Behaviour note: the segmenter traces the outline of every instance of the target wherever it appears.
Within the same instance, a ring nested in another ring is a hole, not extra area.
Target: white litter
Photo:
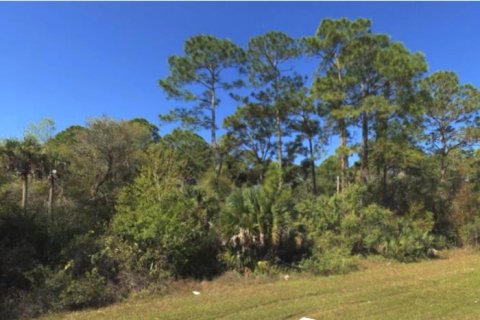
[[[290,276],[289,275],[285,275],[284,278],[284,280],[289,280]]]
[[[195,295],[200,295],[200,292],[198,291],[193,291],[191,292]]]
[[[302,318],[299,319],[302,320],[316,320],[311,318],[306,317],[302,317]]]

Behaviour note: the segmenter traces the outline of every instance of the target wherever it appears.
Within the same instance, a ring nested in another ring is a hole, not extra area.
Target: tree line
[[[292,269],[319,274],[345,273],[355,269],[359,256],[378,255],[407,262],[434,256],[437,249],[478,243],[480,196],[480,92],[475,86],[463,83],[453,71],[428,72],[426,57],[383,34],[373,33],[370,20],[323,19],[314,34],[296,39],[276,30],[250,39],[244,49],[231,41],[208,35],[191,36],[185,43],[183,54],[168,58],[169,74],[158,84],[180,106],[160,115],[160,122],[179,122],[180,126],[161,137],[157,126],[142,118],[119,121],[104,117],[89,120],[85,126],[72,126],[56,134],[51,118],[30,126],[23,139],[7,139],[1,142],[0,193],[0,310],[3,317],[31,316],[50,310],[74,309],[107,304],[138,290],[163,291],[170,280],[187,277],[210,278],[229,270],[245,274],[273,274]],[[226,98],[238,107],[219,124],[217,112]],[[316,62],[317,67],[306,75],[297,70],[305,58]],[[210,131],[210,143],[197,133],[199,129]],[[327,148],[337,142],[334,153],[329,155]],[[217,134],[222,124],[224,135]]]

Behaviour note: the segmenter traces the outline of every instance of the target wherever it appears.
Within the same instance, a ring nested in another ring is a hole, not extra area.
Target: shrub
[[[267,174],[263,185],[255,187],[241,189],[233,192],[227,200],[226,208],[222,213],[221,221],[222,231],[226,245],[226,252],[223,259],[229,267],[241,272],[246,268],[253,270],[257,267],[257,261],[266,260],[275,263],[290,263],[299,260],[306,251],[306,239],[298,223],[298,216],[294,206],[291,191],[288,187],[278,188],[279,170],[272,166]]]
[[[342,248],[331,248],[322,252],[315,251],[313,255],[307,259],[303,260],[300,265],[300,268],[305,271],[318,275],[324,275],[345,274],[358,269],[358,265],[355,257],[351,256],[349,250]]]
[[[331,230],[327,230],[314,239],[312,249],[311,255],[300,263],[300,268],[305,271],[318,275],[323,275],[344,274],[357,269],[357,258],[351,255],[351,249],[346,245],[345,240],[339,233]]]
[[[398,217],[394,215],[388,210],[375,205],[370,205],[357,213],[353,213],[347,216],[342,222],[342,233],[353,253],[370,254],[380,254],[388,258],[392,258],[402,261],[415,261],[427,257],[428,250],[434,246],[435,239],[432,234],[433,220],[430,213],[425,213],[423,219],[413,219],[412,214],[402,217]]]
[[[403,217],[398,217],[389,210],[372,203],[365,188],[357,186],[351,186],[344,193],[327,198],[323,197],[308,199],[298,203],[296,207],[301,216],[302,223],[308,231],[308,239],[314,243],[312,247],[312,263],[318,264],[321,258],[331,254],[335,259],[335,251],[366,255],[377,254],[402,261],[413,261],[427,257],[428,249],[442,245],[440,239],[432,235],[434,224],[432,214],[423,210],[419,207],[411,206],[411,212],[406,213]]]
[[[168,273],[178,277],[190,276],[197,277],[211,277],[222,269],[217,259],[220,246],[216,232],[213,226],[214,215],[218,208],[216,199],[208,195],[202,190],[185,182],[182,177],[185,163],[180,160],[174,151],[161,146],[153,146],[147,156],[149,160],[133,183],[120,192],[117,208],[117,214],[114,218],[112,225],[112,234],[126,244],[118,246],[118,250],[126,250],[126,254],[133,254],[138,262],[130,263],[127,269],[134,271],[153,280],[160,274]]]
[[[476,217],[478,218],[472,219],[474,220],[469,223],[465,224],[461,229],[462,242],[466,244],[474,246],[478,246],[480,243],[480,218]]]
[[[49,240],[48,231],[45,223],[38,217],[27,214],[13,212],[0,214],[0,298],[12,289],[29,289],[31,284],[25,273],[31,270],[37,265],[46,262]]]
[[[85,273],[84,277],[77,280],[72,280],[68,281],[68,285],[62,290],[59,296],[59,300],[56,302],[60,308],[58,309],[78,309],[86,307],[97,307],[114,301],[114,292],[112,287],[108,285],[108,280],[99,273],[98,269],[94,268],[92,270]]]

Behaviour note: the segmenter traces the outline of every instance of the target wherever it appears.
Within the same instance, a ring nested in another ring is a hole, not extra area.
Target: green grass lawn
[[[101,309],[47,316],[43,319],[215,319],[299,319],[304,316],[315,319],[480,319],[480,253],[468,250],[455,250],[444,254],[443,258],[419,263],[405,264],[376,260],[362,260],[362,270],[344,276],[314,277],[292,274],[289,280],[246,279],[230,274],[210,282],[194,282],[178,283],[169,295],[158,297],[134,297],[122,303]],[[197,296],[192,294],[192,290],[197,290],[202,293]]]

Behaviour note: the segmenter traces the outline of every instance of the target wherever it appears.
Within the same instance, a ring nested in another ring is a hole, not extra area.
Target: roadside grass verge
[[[291,274],[289,280],[265,278],[245,278],[229,273],[213,281],[193,282],[189,281],[176,283],[166,296],[134,296],[121,303],[100,309],[50,315],[43,318],[45,320],[66,319],[160,319],[164,320],[175,319],[299,319],[303,316],[317,319],[478,319],[480,315],[480,253],[470,249],[446,251],[440,259],[407,264],[378,259],[366,259],[361,261],[361,270],[350,274],[326,277],[315,277],[302,274]],[[193,289],[202,292],[197,296],[192,294]]]

